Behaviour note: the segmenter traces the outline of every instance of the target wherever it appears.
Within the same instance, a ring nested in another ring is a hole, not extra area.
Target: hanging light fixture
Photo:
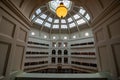
[[[62,2],[61,2],[59,6],[57,7],[56,12],[56,13],[59,18],[63,18],[67,15],[68,11],[68,9],[66,8]]]

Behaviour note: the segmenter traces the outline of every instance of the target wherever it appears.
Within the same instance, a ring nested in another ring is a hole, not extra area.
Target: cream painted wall
[[[24,60],[24,57],[26,56],[24,56],[26,52],[27,43],[28,37],[28,33],[30,29],[27,24],[27,23],[22,20],[20,16],[18,16],[13,12],[0,0],[0,80],[9,80],[12,76],[18,72],[22,71],[23,70],[24,62],[23,64]]]
[[[86,28],[88,29],[83,29],[78,33],[79,32],[73,33],[71,34],[71,38],[74,39],[73,36],[76,36],[77,39],[82,38],[93,37],[92,29],[90,28]],[[84,35],[87,33],[88,33],[88,36]]]
[[[29,33],[29,36],[36,37],[43,39],[48,39],[49,41],[49,34],[45,32],[41,32],[39,29],[35,28],[32,27]],[[34,33],[34,35],[31,34]],[[45,36],[46,36],[46,37],[45,38]]]
[[[78,33],[78,32],[70,34],[71,35],[67,34],[51,34],[51,35],[45,32],[41,32],[39,29],[35,28],[32,27],[30,33],[29,31],[29,36],[38,37],[42,39],[55,40],[65,40],[64,37],[67,37],[66,41],[67,40],[75,39],[72,37],[75,36],[76,36],[76,39],[82,38],[93,37],[92,29],[91,28],[83,29]],[[36,35],[32,35],[32,32],[36,33],[34,34]],[[88,33],[88,36],[87,36],[84,34]],[[47,36],[47,38],[44,38],[44,36]],[[55,39],[52,38],[55,37]]]
[[[119,55],[120,51],[120,25],[119,27],[120,23],[120,2],[117,0],[115,1],[113,1],[109,6],[109,8],[105,9],[105,10],[102,14],[98,16],[94,23],[96,23],[92,25],[93,29],[94,36],[95,38],[95,42],[96,44],[95,43],[97,53],[97,57],[99,64],[99,71],[105,72],[109,72],[112,75],[118,77],[120,77],[120,53]]]

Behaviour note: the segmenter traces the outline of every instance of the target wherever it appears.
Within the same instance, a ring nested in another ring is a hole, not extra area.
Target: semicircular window
[[[69,10],[70,10],[65,18],[61,19],[55,16],[57,15],[54,13],[56,8],[60,2],[62,0],[53,0],[49,2],[47,2],[49,3],[45,5],[40,7],[41,8],[36,9],[36,10],[32,16],[31,18],[33,23],[40,25],[43,27],[46,27],[52,29],[50,28],[55,29],[70,29],[75,27],[79,27],[80,25],[88,23],[86,24],[88,24],[91,18],[89,14],[87,12],[83,7],[79,7],[75,5],[72,5],[72,2],[69,0],[63,0],[63,2],[68,9]],[[73,8],[70,7],[72,6]],[[77,9],[72,9],[75,8]],[[75,14],[72,14],[73,13]]]

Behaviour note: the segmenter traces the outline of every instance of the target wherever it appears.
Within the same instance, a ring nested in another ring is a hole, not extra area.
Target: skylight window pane
[[[72,18],[68,18],[68,22],[72,22],[73,21]]]
[[[80,12],[83,16],[84,15],[86,11],[84,9],[80,9],[79,13]]]
[[[42,20],[38,18],[38,19],[35,20],[36,23],[41,24],[43,23],[43,20]]]
[[[53,19],[50,17],[48,19],[49,22],[52,22]]]
[[[40,17],[44,19],[48,16],[44,14],[43,13]]]
[[[73,16],[75,19],[79,19],[81,17],[77,14]]]
[[[85,17],[88,19],[86,20],[90,20],[90,18],[89,14],[85,14],[87,15]]]
[[[55,29],[58,29],[59,27],[59,25],[53,25],[54,30]]]
[[[32,17],[32,21],[35,17],[35,16],[34,14]]]
[[[62,30],[63,29],[67,29],[67,25],[61,25]]]
[[[82,19],[81,19],[77,21],[78,25],[85,23],[86,22]]]
[[[68,0],[51,0],[49,3],[50,9],[54,12],[55,12],[57,7],[58,7],[61,2],[65,5],[65,6],[69,11],[71,8],[72,2]]]
[[[55,23],[59,23],[59,19],[55,19],[54,22]]]
[[[37,15],[41,13],[41,10],[39,9],[37,9],[36,12]]]
[[[61,23],[66,23],[66,21],[67,20],[63,19],[62,18]]]
[[[69,24],[70,29],[71,28],[75,26],[75,23],[70,23],[72,24]]]
[[[50,28],[51,26],[51,24],[47,22],[45,24],[46,27]]]

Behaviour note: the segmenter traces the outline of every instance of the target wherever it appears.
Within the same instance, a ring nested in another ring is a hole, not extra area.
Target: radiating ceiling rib
[[[73,16],[69,13],[69,14],[73,20],[76,25],[77,29],[78,29],[78,33],[80,33],[80,31],[78,27],[78,24]],[[80,34],[79,35],[80,37]]]
[[[84,19],[87,23],[89,26],[89,21],[84,17],[86,13],[87,15],[87,13],[86,11],[84,15],[83,16],[80,12],[76,12],[75,10],[72,11],[78,14],[78,15],[82,17],[82,19]],[[75,7],[80,9],[81,8],[77,6],[73,6]]]
[[[66,17],[65,18],[66,24],[68,29],[69,37],[70,35],[70,29],[68,21]]]
[[[41,12],[37,15],[36,12],[33,14],[38,16],[34,16],[36,17],[31,21],[35,22],[36,19],[40,19],[43,20],[43,24],[42,22],[41,25],[40,32],[43,30],[44,26],[51,14],[53,15],[53,17],[51,23],[50,21],[51,25],[49,25],[48,29],[49,27],[50,36],[52,33],[52,29],[54,29],[53,26],[54,24],[58,24],[59,26],[59,28],[57,28],[58,32],[56,33],[61,34],[62,34],[62,31],[62,30],[66,29],[65,27],[64,29],[64,26],[63,27],[62,29],[62,24],[63,25],[65,25],[67,26],[67,28],[68,29],[64,31],[68,31],[69,32],[65,32],[68,33],[70,35],[72,33],[71,28],[74,27],[73,29],[77,28],[75,29],[77,29],[79,34],[80,31],[79,24],[76,22],[81,19],[83,19],[89,26],[89,20],[85,17],[87,13],[86,11],[84,15],[83,15],[78,11],[83,8],[81,7],[80,7],[73,5],[73,6],[69,13],[68,14],[68,15],[65,19],[66,23],[62,23],[61,20],[62,19],[56,18],[56,14],[53,14],[51,11],[49,16],[49,12],[48,14],[44,14],[50,11],[49,8],[48,4],[47,4],[41,7],[40,8]],[[73,24],[77,27],[75,27],[71,24],[72,27],[70,27],[70,25],[68,24],[70,24],[68,20],[69,16],[72,20],[72,23],[75,23]],[[47,15],[48,16],[44,19],[41,17],[39,17],[43,14]],[[54,23],[55,18],[56,19],[59,19],[59,23]],[[81,17],[79,18],[74,17],[74,12],[75,14],[76,15]],[[63,30],[63,34],[64,32]]]
[[[61,28],[61,18],[59,18],[59,38],[60,40]]]
[[[75,6],[73,7],[80,9],[80,7],[78,6],[73,5]]]
[[[48,12],[45,10],[45,11],[38,14],[38,16],[35,12],[35,16],[37,16],[33,19],[31,20],[33,21],[38,18],[38,17],[44,13]],[[42,6],[41,5],[40,9],[46,7],[46,5]]]
[[[56,15],[54,15],[51,25],[50,32],[50,36],[53,28],[53,25]]]
[[[41,28],[40,32],[41,32],[44,26],[44,25],[47,21],[47,20],[51,14],[51,12],[44,21]]]
[[[80,16],[81,16],[81,18],[85,20],[85,23],[86,21],[89,26],[89,23],[87,19],[82,15],[78,12],[77,12],[74,10],[72,11],[76,13]],[[86,13],[85,12],[85,14],[86,14]]]
[[[41,14],[36,16],[38,17],[34,18],[34,22],[37,18],[41,19],[40,17],[42,14],[47,12],[49,10],[44,11],[46,12],[40,13]],[[42,20],[43,20],[44,19],[42,19]]]

